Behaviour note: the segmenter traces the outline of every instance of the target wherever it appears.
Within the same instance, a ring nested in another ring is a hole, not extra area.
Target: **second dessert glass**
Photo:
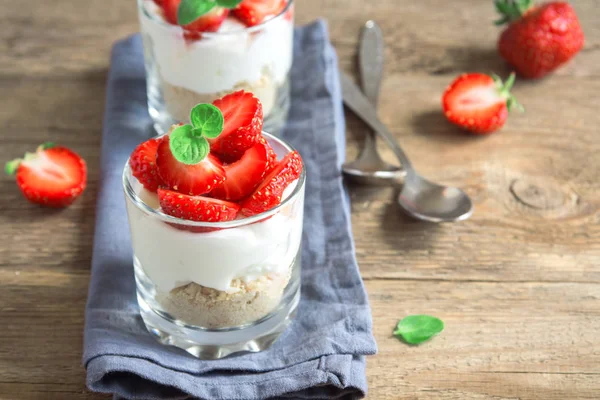
[[[244,351],[254,352],[266,349],[281,335],[295,314],[300,294],[300,251],[305,183],[304,166],[297,182],[286,189],[281,204],[261,214],[233,221],[213,223],[184,220],[167,215],[160,211],[154,194],[146,191],[132,175],[128,161],[122,175],[134,256],[134,268],[140,312],[148,331],[163,343],[179,347],[200,358],[213,359]],[[269,134],[263,134],[279,158],[293,150],[290,146]]]
[[[182,27],[168,23],[162,16],[160,9],[153,0],[138,0],[139,15],[144,48],[147,83],[148,109],[158,133],[165,133],[175,123],[188,122],[189,110],[198,103],[209,103],[227,93],[242,89],[252,92],[259,98],[263,106],[264,130],[277,134],[284,125],[289,109],[289,74],[292,63],[293,41],[293,0],[289,0],[284,10],[279,14],[256,26],[247,27],[231,17],[226,18],[218,32],[203,32],[198,40],[198,32],[188,32]]]

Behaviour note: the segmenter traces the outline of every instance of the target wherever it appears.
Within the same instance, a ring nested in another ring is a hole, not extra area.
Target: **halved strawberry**
[[[135,148],[130,157],[129,162],[132,173],[132,175],[138,179],[147,190],[155,192],[162,182],[158,174],[156,163],[156,156],[158,147],[163,138],[154,138],[140,144]]]
[[[164,213],[178,218],[195,221],[214,222],[221,222],[234,220],[240,208],[238,204],[217,199],[201,196],[191,196],[182,194],[174,191],[163,189],[158,189],[158,195],[161,208]]]
[[[210,140],[211,150],[230,159],[238,159],[242,156],[244,152],[258,142],[261,136],[263,121],[263,113],[261,101],[251,93],[242,90],[234,92],[214,101],[213,105],[220,109],[224,118],[224,125],[222,133],[215,139]]]
[[[203,160],[196,164],[190,165],[179,162],[173,155],[170,149],[169,142],[169,137],[165,136],[158,146],[156,162],[159,175],[163,182],[169,189],[177,191],[183,194],[196,195],[204,194],[209,192],[225,180],[225,172],[221,163],[218,158],[210,154]]]
[[[250,147],[238,161],[224,166],[226,176],[226,180],[212,191],[210,195],[217,198],[226,200],[235,201],[239,200],[249,195],[258,185],[264,176],[269,160],[266,146],[262,143],[258,143],[251,148]]]
[[[479,73],[461,74],[446,90],[442,99],[444,114],[450,122],[472,132],[479,134],[491,133],[503,126],[507,118],[509,110],[514,106],[520,107],[514,97],[509,93],[514,81],[514,73],[504,85],[500,79]]]
[[[182,27],[187,31],[185,34],[186,39],[195,40],[202,38],[200,32],[216,32],[219,28],[224,20],[229,15],[229,9],[223,7],[215,6],[211,11],[195,20],[195,21]],[[162,8],[163,7],[165,19],[171,24],[178,25],[177,20],[177,14],[179,5],[182,0],[163,0]]]
[[[40,146],[35,153],[27,153],[23,159],[18,159],[7,163],[5,170],[10,175],[16,174],[16,182],[26,199],[34,203],[51,207],[66,207],[81,195],[86,186],[87,170],[85,161],[76,153],[65,147],[53,147],[49,144]]]
[[[297,151],[293,151],[285,156],[283,160],[272,171],[249,197],[241,203],[241,212],[246,215],[251,216],[267,211],[280,203],[282,199],[282,195],[286,187],[300,176],[302,169],[302,159]]]
[[[280,14],[285,8],[287,4],[287,0],[243,0],[233,11],[234,15],[248,26],[253,26],[261,23],[270,18],[272,18]]]

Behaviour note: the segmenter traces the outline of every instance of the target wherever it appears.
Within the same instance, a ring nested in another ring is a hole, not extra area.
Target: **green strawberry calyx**
[[[516,98],[510,92],[515,82],[515,73],[513,72],[508,78],[505,83],[497,74],[491,74],[499,94],[502,98],[506,99],[506,105],[508,110],[516,109],[521,112],[524,112],[524,108],[521,104],[517,102]]]
[[[36,153],[27,152],[23,158],[19,158],[8,161],[5,165],[4,171],[7,175],[11,176],[15,175],[19,167],[23,161],[28,161],[37,157],[37,153],[41,152],[45,150],[57,146],[52,142],[47,142],[42,144],[37,148]]]
[[[500,19],[496,20],[495,23],[497,25],[501,25],[515,21],[519,19],[528,11],[533,7],[533,0],[495,0],[494,4],[497,11],[501,16]]]

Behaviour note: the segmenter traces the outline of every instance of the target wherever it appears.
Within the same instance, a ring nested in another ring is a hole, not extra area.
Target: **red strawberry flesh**
[[[443,106],[444,112],[449,121],[461,127],[476,133],[490,133],[503,125],[508,115],[508,110],[506,104],[507,98],[500,93],[493,79],[485,74],[474,73],[462,75],[452,83],[443,95]]]
[[[136,148],[132,153],[129,161],[132,175],[138,179],[147,190],[155,192],[162,183],[162,181],[159,176],[156,164],[156,158],[157,150],[162,138],[154,138],[140,144]]]
[[[87,166],[81,157],[66,147],[53,147],[45,150],[39,150],[35,153],[29,155],[22,161],[17,170],[16,175],[17,184],[24,195],[31,202],[51,207],[65,207],[71,204],[82,193],[86,186],[87,174]]]
[[[243,0],[233,11],[234,15],[248,26],[252,26],[257,25],[280,14],[285,8],[288,3],[284,0]]]
[[[174,191],[163,189],[159,189],[158,192],[159,201],[163,212],[177,218],[194,221],[209,222],[222,222],[234,220],[240,208],[238,204],[217,199],[201,196],[191,196],[182,194]]]
[[[226,8],[217,6],[207,13],[208,14],[203,15],[191,23],[183,26],[186,31],[185,34],[186,39],[195,40],[202,38],[200,32],[217,32],[225,18],[229,15],[229,10]],[[177,16],[178,8],[181,0],[163,0],[162,6],[165,18],[170,24],[178,25]]]
[[[183,194],[194,195],[201,195],[209,192],[222,183],[225,179],[225,171],[219,159],[210,153],[205,159],[196,164],[190,165],[179,162],[173,155],[170,149],[169,142],[169,137],[165,136],[158,147],[156,161],[159,175],[165,186],[170,189],[177,191]]]
[[[211,192],[211,196],[221,199],[233,201],[239,200],[249,195],[258,185],[265,174],[269,161],[266,146],[262,143],[258,143],[251,148],[250,147],[238,161],[224,166],[226,177],[225,181]]]
[[[222,133],[215,139],[210,140],[211,150],[230,159],[239,159],[245,151],[253,146],[258,142],[261,136],[263,120],[263,114],[262,105],[258,99],[252,93],[241,90],[227,95],[220,99],[215,100],[212,104],[221,110],[224,118],[224,125]]]
[[[241,211],[244,215],[251,216],[267,211],[281,203],[283,194],[287,186],[294,181],[299,178],[302,170],[302,161],[300,156],[297,151],[293,151],[285,156],[283,160],[279,163],[250,196],[241,203]]]

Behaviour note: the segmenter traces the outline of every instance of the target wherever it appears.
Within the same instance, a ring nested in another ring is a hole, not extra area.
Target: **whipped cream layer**
[[[219,290],[232,292],[238,290],[230,286],[231,281],[237,278],[247,282],[272,273],[286,274],[298,252],[302,236],[303,198],[301,193],[297,200],[284,208],[270,218],[253,224],[210,232],[192,232],[174,227],[156,217],[145,213],[139,209],[128,199],[127,203],[133,249],[142,267],[159,291],[168,292],[177,287],[193,282],[197,284]],[[158,208],[156,194],[147,191],[132,177],[133,188],[141,199],[152,208]],[[284,198],[292,193],[297,184],[292,184],[285,191]]]
[[[163,18],[160,8],[151,0],[144,0],[142,5],[152,17],[140,12],[141,31],[144,36],[146,51],[151,51],[163,79],[172,85],[185,88],[203,94],[210,94],[232,90],[236,85],[256,83],[266,74],[280,86],[285,80],[292,65],[293,23],[280,16],[266,22],[260,30],[249,32],[244,24],[232,17],[227,17],[218,31],[221,35],[205,35],[201,40],[186,41],[183,36],[183,30],[177,26],[169,25]]]

